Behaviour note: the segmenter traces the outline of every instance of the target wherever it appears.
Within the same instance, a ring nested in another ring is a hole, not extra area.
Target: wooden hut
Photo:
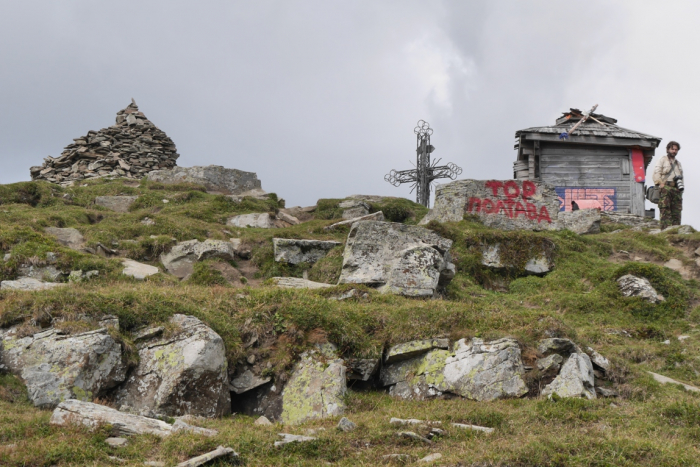
[[[616,119],[593,113],[594,120],[590,118],[582,124],[566,139],[560,139],[560,134],[570,130],[582,117],[582,112],[577,109],[572,109],[556,120],[556,125],[537,127],[520,130],[515,133],[516,141],[517,159],[514,165],[514,178],[544,181],[555,186],[559,197],[561,210],[572,210],[572,200],[598,200],[604,210],[644,216],[644,185],[647,169],[661,140],[657,137],[619,127]]]

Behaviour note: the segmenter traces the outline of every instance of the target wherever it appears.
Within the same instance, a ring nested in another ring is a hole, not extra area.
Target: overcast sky
[[[394,188],[382,179],[392,169],[409,169],[415,158],[414,125],[425,118],[433,128],[434,157],[462,166],[462,178],[512,178],[514,131],[551,123],[570,107],[586,109],[597,103],[599,112],[617,118],[621,126],[662,137],[662,148],[671,138],[682,142],[680,155],[686,174],[684,222],[700,227],[700,205],[690,203],[700,195],[699,155],[700,93],[698,89],[700,27],[696,27],[700,3],[688,1],[437,1],[284,0],[228,1],[14,1],[0,0],[0,183],[29,180],[29,166],[40,165],[47,154],[56,157],[72,139],[114,123],[115,114],[134,98],[145,115],[176,142],[182,166],[216,164],[257,173],[265,190],[278,193],[290,205],[313,205],[317,199],[355,194],[382,194],[414,198],[408,187]]]

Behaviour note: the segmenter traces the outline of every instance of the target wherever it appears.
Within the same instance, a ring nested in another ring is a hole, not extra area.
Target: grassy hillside
[[[0,465],[20,466],[79,465],[141,465],[146,460],[161,460],[170,465],[225,444],[240,452],[242,465],[378,465],[385,454],[410,453],[413,462],[435,451],[444,455],[436,465],[583,466],[641,465],[658,466],[698,465],[700,432],[700,395],[654,381],[646,371],[656,372],[700,387],[699,282],[692,252],[700,245],[700,235],[650,234],[619,225],[604,225],[602,234],[581,237],[566,231],[545,233],[494,231],[473,220],[427,226],[455,242],[451,253],[458,273],[440,300],[418,300],[380,294],[360,286],[368,295],[341,301],[329,299],[352,287],[346,285],[318,291],[276,289],[264,280],[279,275],[302,277],[305,268],[274,264],[271,237],[329,239],[345,242],[347,228],[332,232],[322,230],[339,215],[332,200],[320,202],[317,219],[285,229],[241,229],[225,226],[225,220],[239,213],[277,211],[284,201],[247,199],[240,202],[206,193],[199,186],[93,181],[82,186],[65,189],[39,182],[0,186],[0,253],[11,253],[9,261],[0,263],[0,280],[15,278],[20,264],[45,265],[47,251],[56,253],[60,270],[100,270],[98,278],[39,293],[0,291],[0,328],[21,323],[27,335],[50,323],[72,332],[98,327],[89,317],[118,315],[121,328],[115,332],[129,355],[135,358],[130,332],[145,324],[165,322],[174,313],[192,314],[209,324],[225,341],[230,362],[243,362],[252,351],[242,346],[254,333],[269,344],[254,349],[256,356],[272,362],[270,374],[285,378],[298,354],[316,342],[333,341],[345,357],[378,356],[385,345],[430,337],[515,337],[521,344],[526,365],[535,362],[537,340],[547,337],[569,337],[582,346],[590,346],[612,361],[608,386],[620,392],[620,398],[593,401],[532,398],[481,403],[457,399],[416,402],[394,400],[385,393],[350,389],[347,416],[361,428],[348,434],[335,431],[336,419],[283,428],[254,426],[252,418],[239,415],[201,423],[221,432],[211,440],[181,433],[164,440],[149,436],[132,437],[128,448],[111,448],[104,443],[108,431],[49,427],[50,412],[33,409],[16,377],[0,376]],[[122,275],[119,261],[63,248],[43,230],[47,227],[77,227],[92,248],[100,243],[138,261],[159,265],[157,256],[179,240],[241,238],[252,250],[251,258],[230,264],[245,272],[246,280],[231,284],[210,261],[200,265],[190,279],[182,283],[162,272],[141,283]],[[416,418],[483,425],[497,429],[492,436],[446,427],[448,433],[431,447],[396,437],[397,428],[389,425],[389,417]],[[627,273],[646,276],[666,300],[657,305],[619,295],[616,279]],[[522,275],[523,251],[544,243],[551,249],[556,268],[545,277]],[[507,245],[512,269],[504,276],[480,266],[480,245],[486,242]],[[307,270],[310,279],[334,284],[340,271],[342,246]],[[96,195],[140,195],[128,214],[114,213],[93,204]],[[317,441],[276,450],[271,447],[279,431],[301,434],[322,427]],[[384,207],[399,221],[415,224],[425,213],[423,208],[403,199]],[[689,280],[661,265],[673,257],[689,265]],[[540,383],[535,373],[527,383],[535,389]],[[155,225],[141,223],[147,216]]]

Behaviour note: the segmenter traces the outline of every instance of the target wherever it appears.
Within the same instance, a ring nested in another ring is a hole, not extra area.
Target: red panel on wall
[[[645,178],[644,157],[642,151],[639,149],[632,149],[631,152],[632,152],[631,159],[636,182],[644,182]]]

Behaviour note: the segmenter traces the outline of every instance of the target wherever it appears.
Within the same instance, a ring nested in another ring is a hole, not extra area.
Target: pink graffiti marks
[[[485,187],[491,190],[492,197],[469,197],[466,209],[467,213],[477,213],[503,215],[507,216],[511,219],[516,219],[521,215],[530,220],[540,222],[545,221],[551,224],[552,220],[546,206],[538,207],[529,200],[537,191],[536,185],[531,181],[521,181],[512,180],[504,181],[490,180],[485,183]],[[499,197],[506,197],[500,200]]]
[[[604,211],[615,211],[617,203],[616,188],[588,188],[566,187],[557,187],[556,190],[560,202],[561,210],[568,211],[572,211],[572,201],[581,200],[595,200],[599,201]]]

